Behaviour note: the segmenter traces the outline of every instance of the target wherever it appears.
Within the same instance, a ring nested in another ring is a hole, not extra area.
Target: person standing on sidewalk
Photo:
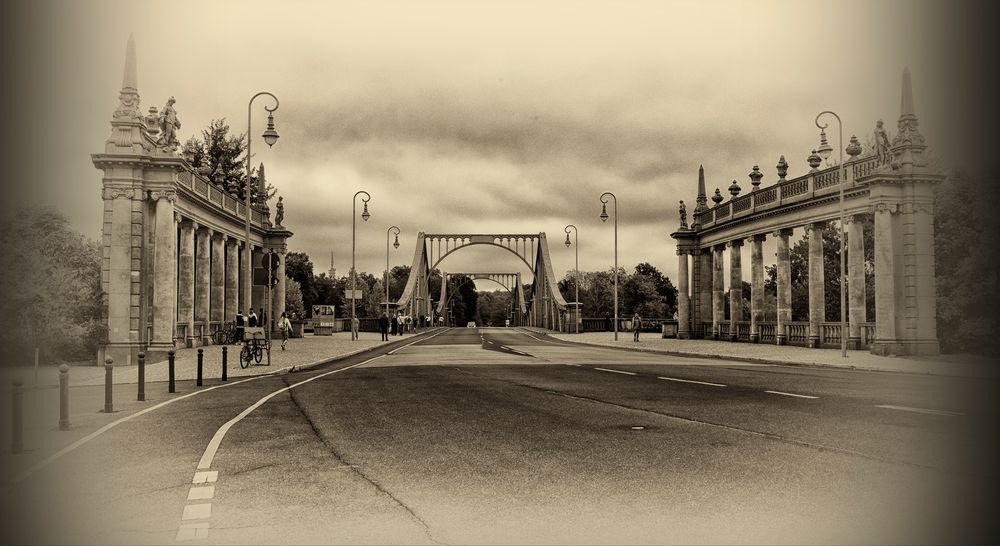
[[[237,313],[235,319],[236,339],[234,340],[234,344],[239,344],[243,342],[244,338],[244,332],[245,320],[241,308]]]
[[[247,327],[254,327],[258,326],[258,318],[256,314],[252,308],[251,308],[248,315],[247,320]]]
[[[393,314],[389,319],[389,323],[391,328],[390,332],[392,336],[396,336],[398,331],[397,313],[393,313]]]
[[[360,321],[356,316],[351,319],[351,330],[352,340],[359,340],[359,333]]]
[[[389,320],[384,311],[378,320],[379,329],[381,334],[381,341],[388,341]]]
[[[634,342],[639,342],[639,336],[641,325],[641,318],[637,311],[632,318],[632,327],[634,334]]]
[[[284,312],[280,316],[277,326],[281,334],[282,341],[281,346],[281,350],[286,350],[286,345],[290,335],[291,331],[291,324],[288,318]]]

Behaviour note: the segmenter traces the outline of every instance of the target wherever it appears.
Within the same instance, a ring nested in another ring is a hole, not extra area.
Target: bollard
[[[113,360],[111,357],[107,357],[105,361],[106,376],[105,377],[105,396],[104,413],[113,413]]]
[[[203,349],[199,348],[197,351],[197,373],[196,386],[203,386]]]
[[[59,385],[60,395],[59,430],[69,430],[70,427],[68,406],[69,402],[69,368],[65,363],[59,366]]]
[[[12,381],[12,429],[11,452],[17,454],[23,452],[23,383],[22,379],[17,378]]]
[[[227,351],[228,347],[223,345],[222,350],[222,368],[221,381],[227,381]]]
[[[145,378],[145,353],[141,350],[138,355],[138,388],[137,401],[145,401],[145,390],[144,386]]]
[[[168,351],[168,393],[175,393],[175,351],[172,349]]]

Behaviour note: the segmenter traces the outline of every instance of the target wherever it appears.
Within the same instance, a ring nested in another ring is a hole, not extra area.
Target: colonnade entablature
[[[714,206],[708,207],[704,168],[699,168],[696,207],[688,226],[685,206],[681,200],[679,229],[670,235],[676,240],[678,259],[678,336],[807,345],[811,347],[839,346],[846,335],[849,349],[869,348],[876,354],[937,354],[939,348],[936,333],[936,306],[934,295],[933,188],[945,177],[927,165],[925,140],[918,130],[909,71],[904,70],[898,131],[891,141],[880,120],[874,133],[874,147],[866,152],[854,136],[845,151],[852,158],[840,165],[819,169],[821,158],[814,152],[806,159],[812,169],[805,175],[786,181],[788,164],[782,155],[777,165],[778,180],[772,185],[759,188],[763,174],[756,165],[749,174],[752,190],[740,197],[741,189],[735,179],[728,188],[731,197],[727,202],[718,188],[712,196]],[[824,242],[820,232],[826,223],[844,218],[846,256],[847,324],[825,320],[825,289],[831,279],[824,279]],[[790,235],[795,228],[804,228],[808,242],[809,321],[791,321]],[[776,275],[775,321],[764,321],[764,273],[762,243],[774,238]],[[866,322],[865,254],[863,224],[874,223],[875,323]],[[751,298],[749,316],[744,317],[742,247],[750,246]],[[725,272],[725,252],[729,252],[729,271]],[[729,316],[724,312],[728,300]]]
[[[102,248],[102,283],[109,338],[99,357],[110,356],[120,365],[135,361],[138,351],[146,351],[149,362],[163,358],[170,348],[211,344],[214,332],[234,320],[238,311],[249,312],[241,302],[249,301],[253,309],[271,309],[270,321],[284,311],[284,257],[291,232],[283,226],[284,208],[279,200],[273,224],[267,202],[263,166],[258,170],[256,200],[250,205],[249,234],[247,238],[247,205],[225,188],[221,176],[217,183],[210,180],[207,166],[193,167],[193,151],[187,147],[180,151],[175,132],[180,127],[172,96],[160,113],[153,106],[145,116],[140,112],[134,40],[130,37],[127,48],[123,81],[118,107],[111,116],[111,131],[103,153],[92,154],[93,166],[103,171],[102,190],[104,205]],[[278,254],[277,280],[271,292],[271,305],[267,304],[268,284],[246,274],[247,265],[262,269],[265,254]]]

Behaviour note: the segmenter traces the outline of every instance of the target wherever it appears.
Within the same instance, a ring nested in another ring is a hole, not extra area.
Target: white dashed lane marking
[[[637,375],[635,372],[624,371],[620,370],[607,369],[605,368],[596,367],[593,369],[606,372],[615,373],[634,376]]]
[[[678,378],[662,377],[658,377],[658,379],[677,382],[690,383],[711,386],[720,387],[724,387],[727,385],[722,384],[707,382],[691,380],[682,379]]]
[[[189,490],[187,501],[196,500],[210,500],[214,498],[215,490],[215,485],[208,485],[210,486],[193,487]]]
[[[201,503],[197,504],[190,504],[185,506],[182,515],[182,520],[209,519],[211,515],[211,503]]]
[[[964,415],[961,413],[942,410],[927,409],[893,405],[876,405],[877,408],[896,410],[917,413],[952,417]]]
[[[793,397],[808,399],[817,399],[820,397],[815,396],[799,394],[776,391],[767,390],[763,392],[771,394],[786,396]]]

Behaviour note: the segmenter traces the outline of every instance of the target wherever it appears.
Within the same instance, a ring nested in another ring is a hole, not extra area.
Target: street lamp
[[[371,215],[368,211],[367,204],[371,197],[366,191],[360,190],[354,194],[352,201],[352,256],[351,279],[351,319],[352,341],[356,340],[353,329],[356,315],[356,271],[355,264],[356,242],[356,222],[357,216],[356,209],[357,197],[363,194],[363,211],[361,215],[363,221],[367,222]]]
[[[816,151],[824,160],[828,159],[832,151],[832,147],[828,144],[825,129],[829,124],[820,124],[819,119],[825,114],[831,115],[838,121],[838,145],[840,161],[839,167],[844,169],[839,182],[840,226],[840,296],[841,334],[841,347],[842,357],[847,357],[847,339],[848,335],[846,289],[845,242],[845,219],[844,186],[847,174],[843,159],[842,120],[837,114],[831,111],[822,111],[815,119],[816,126],[821,129],[820,137],[822,142]]]
[[[389,233],[394,230],[395,236],[395,240],[392,246],[397,249],[400,245],[398,240],[398,236],[401,230],[397,226],[393,225],[387,229],[386,242],[386,259],[385,280],[386,302],[386,316],[389,317],[389,240]]]
[[[614,199],[614,298],[614,340],[618,341],[618,242],[617,229],[618,225],[617,212],[617,197],[611,192],[604,192],[600,198],[602,205],[602,212],[600,216],[602,222],[607,221],[608,217],[606,206],[608,202],[607,197]]]
[[[570,229],[572,227],[574,234],[574,238],[577,244],[575,246],[575,294],[576,314],[575,318],[576,328],[576,333],[579,334],[580,317],[579,315],[581,309],[579,299],[579,284],[580,280],[578,262],[578,230],[575,225],[569,224],[564,229],[566,236],[565,245],[568,247],[572,245],[569,237]]]
[[[251,234],[250,228],[251,224],[251,197],[252,189],[250,160],[251,161],[251,149],[252,105],[255,99],[263,95],[271,97],[274,101],[274,107],[264,105],[264,109],[268,112],[268,123],[262,137],[269,147],[273,146],[279,137],[274,127],[273,112],[279,108],[279,102],[276,96],[269,92],[263,91],[254,95],[248,103],[248,123],[246,151],[246,176],[245,199],[246,212],[245,225],[245,244],[247,258],[245,261],[244,270],[247,287],[244,295],[243,308],[247,313],[251,307],[252,283],[252,250],[250,238]]]

